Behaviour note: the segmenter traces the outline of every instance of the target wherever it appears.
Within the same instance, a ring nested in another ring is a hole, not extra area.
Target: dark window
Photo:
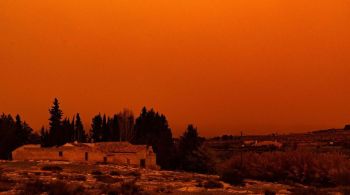
[[[107,163],[107,157],[104,157],[103,159],[104,163]]]
[[[141,168],[145,168],[146,166],[146,160],[145,159],[141,159],[140,162],[140,166]]]
[[[85,161],[88,161],[88,152],[85,152]]]
[[[59,151],[59,157],[62,157],[63,156],[63,152],[61,151]]]

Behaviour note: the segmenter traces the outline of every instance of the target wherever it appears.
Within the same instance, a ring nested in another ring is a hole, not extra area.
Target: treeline
[[[143,108],[139,116],[135,118],[133,113],[126,109],[112,116],[107,116],[104,114],[99,113],[92,118],[90,130],[86,131],[82,123],[79,113],[71,118],[63,118],[63,112],[60,108],[58,99],[55,99],[52,106],[49,110],[50,116],[48,129],[42,128],[41,133],[41,143],[42,147],[60,146],[70,142],[94,142],[117,141],[127,141],[133,144],[143,144],[152,146],[154,151],[157,155],[157,164],[164,169],[179,169],[187,171],[206,172],[212,171],[212,163],[209,156],[210,152],[203,145],[204,139],[199,136],[197,130],[193,125],[189,125],[185,132],[176,143],[174,141],[173,136],[167,120],[166,116],[151,109]]]
[[[92,142],[119,141],[127,141],[133,144],[143,144],[151,146],[157,155],[157,164],[164,169],[173,169],[200,172],[212,172],[213,165],[210,156],[210,152],[204,145],[204,138],[200,137],[197,130],[193,125],[189,125],[183,135],[175,141],[168,123],[166,116],[151,109],[143,108],[139,116],[135,118],[132,112],[126,109],[111,116],[103,115],[99,113],[92,118],[91,126],[87,132],[84,126],[79,112],[71,118],[65,116],[56,97],[52,106],[49,110],[49,128],[41,127],[40,135],[33,133],[32,128],[17,115],[14,120],[11,115],[3,114],[0,118],[0,159],[11,159],[11,152],[17,148],[25,144],[41,144],[42,147],[56,147],[72,142]]]
[[[14,119],[10,114],[7,115],[3,113],[0,117],[0,159],[11,159],[11,152],[18,147],[25,144],[35,143],[39,143],[39,136],[38,134],[34,134],[32,129],[24,120],[23,122],[21,118],[18,114]]]

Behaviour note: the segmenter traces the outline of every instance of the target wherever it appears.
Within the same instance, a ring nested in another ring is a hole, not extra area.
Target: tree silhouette
[[[62,137],[59,137],[60,146],[61,145],[62,145],[68,142],[69,142],[73,141],[71,140],[72,134],[74,129],[72,129],[70,119],[66,117],[62,122],[61,125],[60,132],[62,133]]]
[[[40,131],[40,137],[41,147],[49,147],[50,145],[49,140],[50,142],[49,138],[49,134],[48,131],[43,127],[45,126],[43,126]]]
[[[119,134],[120,141],[132,141],[132,138],[133,140],[135,135],[134,126],[134,115],[132,111],[128,109],[123,109],[123,111],[117,114],[118,118],[119,129],[120,135]]]
[[[119,119],[118,115],[115,114],[111,120],[110,125],[110,133],[111,131],[110,141],[118,141],[122,140],[120,138],[120,130]]]
[[[157,164],[166,169],[173,168],[172,154],[174,153],[174,147],[171,130],[168,125],[168,123],[165,116],[161,114],[157,113],[152,109],[148,111],[144,106],[140,115],[136,120],[135,127],[135,136],[131,143],[138,144],[144,144],[152,146],[154,151],[157,155]]]
[[[11,152],[15,149],[34,140],[35,136],[32,132],[32,130],[28,124],[24,122],[22,122],[21,118],[18,114],[15,118],[15,121],[13,118],[10,114],[8,115],[2,114],[0,118],[0,159],[11,159]]]
[[[199,136],[197,129],[193,125],[189,125],[183,135],[180,137],[178,147],[178,155],[177,159],[179,160],[178,165],[178,169],[195,172],[205,173],[213,171],[213,166],[211,158],[210,153],[207,148],[203,147],[203,144],[205,139]]]
[[[102,117],[100,113],[99,114],[94,117],[93,116],[92,123],[91,128],[92,126],[91,133],[91,137],[93,142],[98,142],[102,141],[103,136],[102,123]]]
[[[57,98],[55,98],[53,104],[53,105],[49,111],[50,115],[49,122],[50,127],[49,132],[49,146],[58,146],[63,145],[65,141],[64,138],[64,133],[61,128],[62,126],[62,119],[63,113],[59,106],[59,103]]]
[[[102,140],[100,141],[108,141],[109,137],[109,128],[107,124],[107,119],[105,114],[104,113],[102,120]]]
[[[75,133],[76,137],[75,137],[74,141],[83,142],[87,141],[86,140],[86,137],[84,128],[81,120],[80,115],[78,112],[76,116],[75,129]]]

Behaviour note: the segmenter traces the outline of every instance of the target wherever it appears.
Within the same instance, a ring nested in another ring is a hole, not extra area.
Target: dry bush
[[[221,173],[220,178],[223,181],[232,185],[240,186],[244,186],[245,185],[243,176],[242,175],[240,171],[233,169],[228,169],[226,170],[225,170]]]
[[[3,192],[5,192],[11,190],[14,185],[11,183],[9,186],[9,183],[4,182],[0,181],[0,193]]]
[[[133,176],[137,178],[141,177],[141,173],[137,171],[129,171],[131,172],[127,172],[125,175],[129,176]]]
[[[264,194],[267,195],[276,195],[276,192],[272,190],[268,189],[266,190],[265,190]]]
[[[114,170],[113,170],[111,172],[110,170],[110,175],[113,176],[118,176],[122,174],[118,171]]]
[[[23,185],[22,192],[18,194],[21,195],[33,195],[40,194],[46,191],[47,191],[47,185],[42,182],[43,181],[37,180],[32,181],[28,182]]]
[[[219,181],[213,180],[209,180],[205,182],[204,181],[203,187],[207,189],[223,188],[223,184]]]
[[[59,174],[58,176],[57,174],[57,178],[61,180],[74,181],[86,181],[87,179],[85,175],[76,174],[66,175],[68,174],[64,175]]]
[[[3,192],[11,190],[12,188],[15,184],[15,182],[6,176],[4,176],[1,172],[0,174],[0,192]]]
[[[114,178],[108,175],[96,175],[95,177],[97,181],[103,182],[104,183],[108,183],[110,184],[122,181],[122,179],[116,178]]]
[[[155,192],[163,194],[166,193],[168,194],[173,192],[173,188],[170,186],[160,186],[158,187],[154,190]]]
[[[327,153],[321,154],[317,153],[294,151],[288,152],[270,152],[258,154],[259,153],[246,153],[243,157],[243,163],[241,167],[241,160],[240,156],[234,156],[220,165],[218,169],[221,175],[226,181],[237,175],[243,178],[246,178],[269,181],[277,181],[281,182],[288,181],[318,186],[350,185],[350,162],[345,156],[338,153]],[[231,176],[227,176],[227,174],[232,174]],[[238,172],[235,174],[231,173],[233,172]]]
[[[147,193],[143,192],[141,188],[137,185],[136,185],[135,181],[132,181],[128,182],[124,182],[120,185],[101,185],[100,187],[101,193],[111,195],[120,195],[118,194],[127,195],[138,195],[145,194]]]
[[[64,169],[62,167],[55,165],[46,165],[41,168],[41,169],[45,171],[61,171]]]
[[[103,175],[103,173],[99,170],[94,170],[90,173],[93,175]]]
[[[293,188],[291,191],[293,195],[312,195],[310,194],[315,195],[328,195],[329,193],[322,191],[320,189],[313,187],[303,188],[305,187],[300,187],[296,188]]]
[[[38,180],[34,180],[36,181],[32,181],[25,184],[24,185],[21,193],[18,194],[25,195],[32,195],[41,194],[45,192],[49,195],[81,195],[86,194],[84,189],[81,185],[72,183],[65,183],[61,181],[58,181],[50,183],[43,183],[45,182]]]
[[[87,179],[85,175],[71,175],[70,178],[71,180],[80,181],[86,181]]]
[[[120,188],[120,194],[129,195],[137,194],[141,194],[142,190],[139,186],[135,184],[135,181],[130,181],[132,182],[126,182],[122,183],[122,184]]]
[[[48,185],[49,188],[48,193],[50,195],[80,195],[87,194],[83,191],[85,191],[84,187],[80,186],[82,185],[71,183],[67,184],[63,182],[59,181],[58,181]]]

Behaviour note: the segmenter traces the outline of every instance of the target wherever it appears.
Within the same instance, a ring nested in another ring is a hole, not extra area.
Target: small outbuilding
[[[101,142],[97,143],[68,143],[62,146],[56,147],[51,147],[45,148],[38,145],[25,145],[16,149],[12,153],[13,160],[46,160],[59,161],[82,162],[100,162],[117,164],[122,165],[127,165],[138,166],[142,168],[156,168],[156,156],[151,147],[144,145],[133,145],[128,142]]]

